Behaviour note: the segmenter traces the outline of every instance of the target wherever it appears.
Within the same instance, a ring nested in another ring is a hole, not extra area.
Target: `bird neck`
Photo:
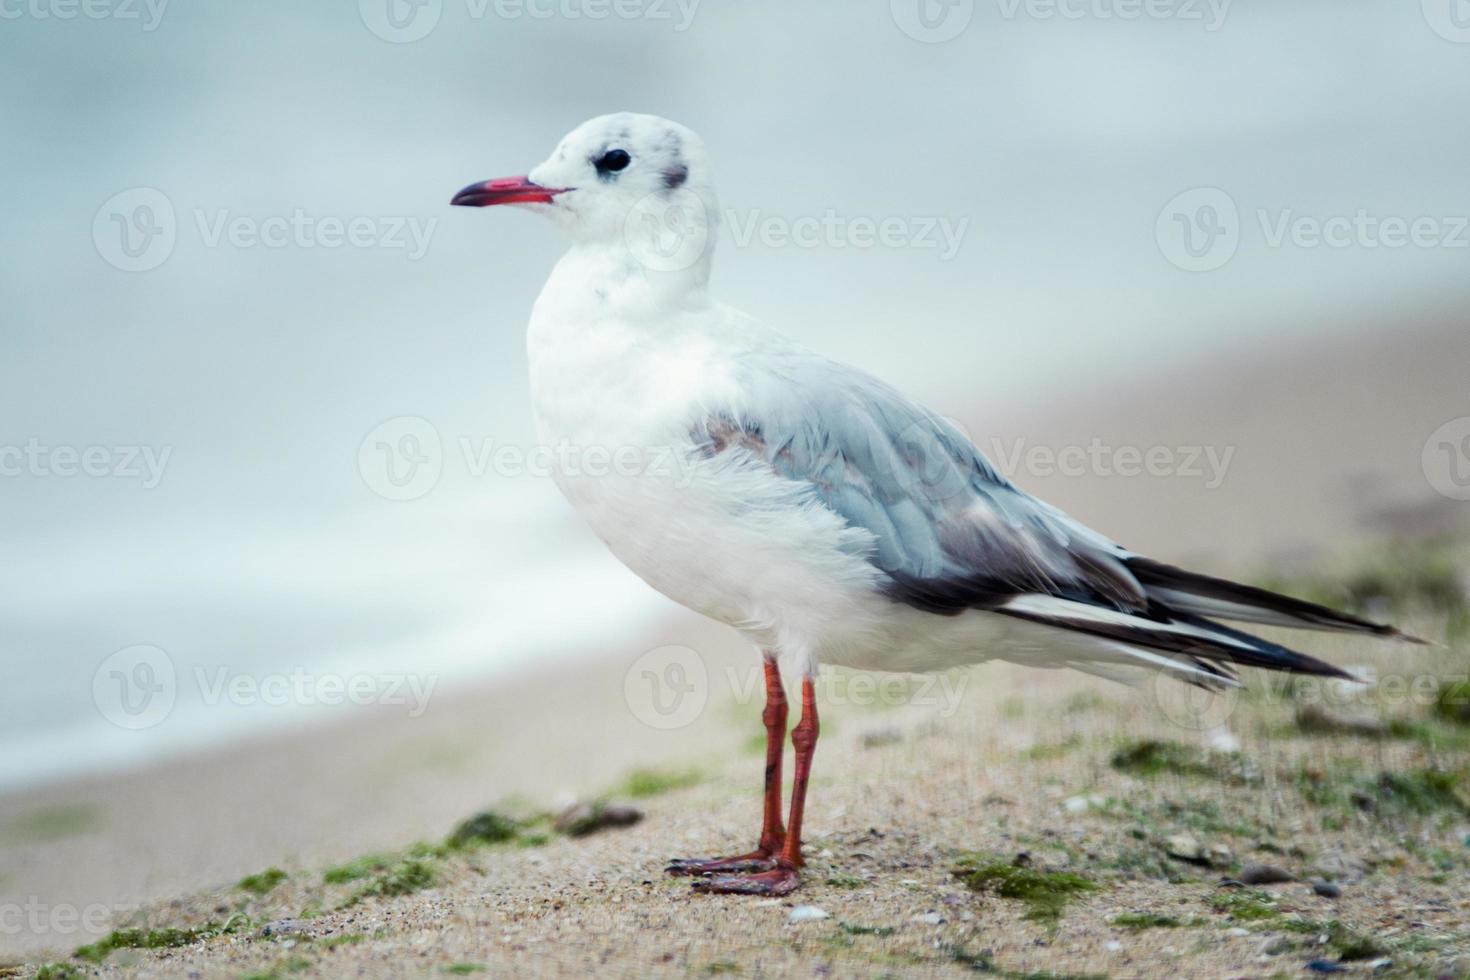
[[[537,303],[532,321],[557,321],[583,330],[603,321],[646,323],[650,329],[688,309],[707,306],[712,247],[687,262],[659,264],[640,243],[604,242],[575,243],[555,266]]]

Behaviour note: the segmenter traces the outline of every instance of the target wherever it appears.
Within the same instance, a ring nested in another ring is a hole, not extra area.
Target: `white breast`
[[[756,642],[814,661],[821,646],[842,642],[843,635],[863,630],[876,572],[861,556],[871,541],[868,532],[849,528],[841,518],[804,500],[805,489],[762,466],[743,465],[727,454],[712,458],[697,445],[690,429],[708,414],[743,404],[734,368],[739,339],[727,335],[740,324],[719,322],[724,314],[712,307],[674,310],[656,319],[631,319],[605,308],[542,293],[528,336],[532,392],[540,440],[558,450],[557,483],[577,510],[620,560],[656,589],[696,611],[748,631]]]

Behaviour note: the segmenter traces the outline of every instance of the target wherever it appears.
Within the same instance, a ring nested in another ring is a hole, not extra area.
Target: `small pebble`
[[[1318,896],[1335,899],[1341,896],[1341,888],[1336,884],[1319,878],[1312,880],[1311,885],[1312,889]]]
[[[1274,865],[1251,863],[1245,865],[1238,876],[1238,880],[1247,885],[1253,885],[1274,884],[1294,881],[1296,877],[1286,870]]]
[[[861,738],[862,746],[867,749],[879,748],[902,741],[902,734],[897,728],[883,728],[864,733]]]
[[[914,916],[912,920],[913,922],[929,925],[941,925],[946,921],[938,912],[930,912]]]
[[[306,926],[296,919],[286,918],[269,922],[258,931],[258,936],[265,938],[286,935],[303,934],[306,930]]]
[[[1196,838],[1187,834],[1179,834],[1169,837],[1165,842],[1165,850],[1168,855],[1183,860],[1193,862],[1200,862],[1204,860],[1204,850]]]
[[[1105,944],[1105,949],[1111,952],[1117,952],[1123,949],[1122,943],[1116,940],[1111,940]]]
[[[1084,813],[1096,807],[1101,808],[1104,802],[1102,798],[1094,794],[1068,797],[1063,803],[1064,810],[1070,814],[1079,814]]]
[[[575,803],[563,811],[554,822],[555,829],[571,836],[585,836],[607,828],[626,827],[643,820],[643,813],[635,807],[618,803],[582,802]]]
[[[1228,935],[1235,937],[1250,936],[1250,930],[1239,927],[1234,927],[1226,931]]]
[[[788,922],[795,923],[822,920],[828,918],[828,913],[818,907],[810,905],[801,905],[792,908],[788,916]]]
[[[1347,968],[1341,964],[1334,961],[1322,959],[1315,959],[1306,963],[1306,969],[1316,973],[1329,974],[1333,973],[1346,972]]]
[[[1277,956],[1289,952],[1294,948],[1291,940],[1284,936],[1277,936],[1269,939],[1262,945],[1261,950],[1262,954],[1268,956]]]

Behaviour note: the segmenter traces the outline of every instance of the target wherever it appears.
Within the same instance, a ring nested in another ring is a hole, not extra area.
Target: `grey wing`
[[[956,614],[967,609],[994,607],[1019,594],[1042,593],[1125,610],[1143,609],[1149,600],[1124,563],[1125,551],[1010,484],[955,426],[864,372],[809,354],[790,354],[749,366],[741,388],[748,394],[748,405],[707,416],[696,425],[695,439],[710,453],[739,446],[789,479],[806,484],[825,506],[874,537],[874,552],[868,557],[886,576],[891,597],[935,613]]]
[[[746,404],[698,420],[692,436],[707,453],[737,452],[806,487],[818,502],[873,536],[872,563],[885,574],[889,598],[943,616],[979,608],[1089,635],[1195,683],[1211,686],[1232,681],[1231,664],[1341,677],[1348,676],[1327,663],[1206,619],[1210,617],[1399,637],[1393,628],[1262,589],[1191,573],[1133,554],[1009,483],[955,426],[863,372],[810,354],[790,353],[745,365]]]

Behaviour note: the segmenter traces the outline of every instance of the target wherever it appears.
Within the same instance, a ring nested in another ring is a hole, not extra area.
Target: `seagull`
[[[530,174],[472,183],[451,204],[474,207],[511,205],[548,216],[572,241],[534,303],[526,339],[538,440],[574,450],[559,454],[554,479],[565,496],[616,557],[660,593],[745,635],[763,655],[767,743],[762,826],[755,850],[732,857],[676,860],[667,869],[706,892],[780,896],[799,887],[807,788],[819,729],[813,677],[822,662],[878,672],[927,672],[1000,659],[1031,666],[1070,667],[1120,680],[1141,666],[1211,690],[1236,685],[1239,665],[1352,680],[1328,663],[1215,621],[1231,621],[1412,639],[1393,628],[1308,602],[1180,568],[1133,553],[1013,485],[954,425],[868,373],[822,356],[711,296],[708,287],[720,211],[704,142],[686,127],[656,116],[621,112],[578,125]],[[801,674],[801,717],[792,729],[794,769],[789,815],[782,823],[782,768],[788,713],[780,665]]]

